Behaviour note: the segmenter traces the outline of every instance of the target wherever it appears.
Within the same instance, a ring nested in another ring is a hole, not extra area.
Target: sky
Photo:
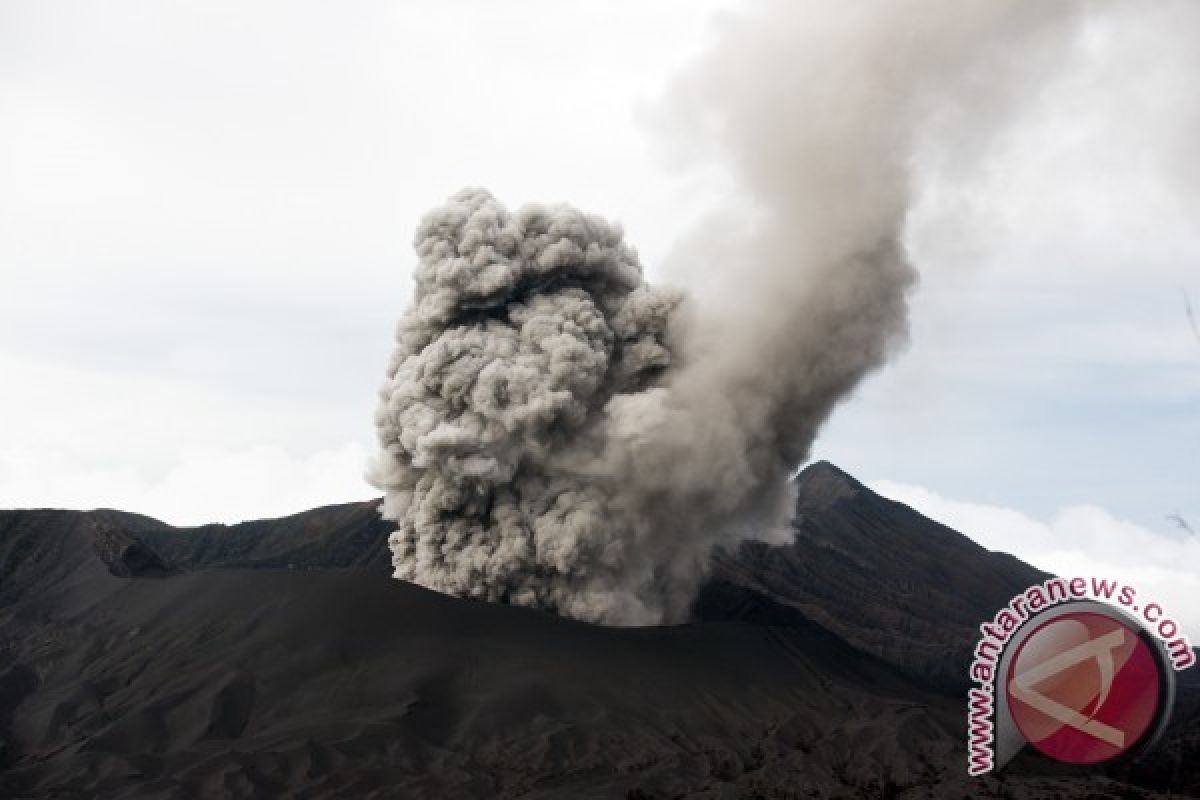
[[[422,213],[465,185],[484,185],[506,204],[565,201],[621,222],[653,280],[687,285],[687,266],[673,247],[729,190],[718,165],[685,165],[656,120],[671,82],[711,44],[733,2],[668,0],[653,3],[471,2],[76,2],[0,0],[0,507],[119,507],[182,524],[257,518],[377,495],[361,476],[374,442],[372,415],[396,320],[411,296],[412,234]],[[950,157],[930,145],[913,156],[920,187],[906,241],[923,277],[912,299],[911,340],[906,350],[840,408],[817,441],[813,457],[831,460],[877,489],[978,539],[1048,569],[1126,576],[1168,599],[1199,639],[1200,589],[1200,338],[1185,313],[1187,298],[1200,311],[1199,100],[1194,95],[1196,15],[1170,3],[1123,7],[1088,26],[1048,82],[1029,87],[1017,118],[985,151]]]

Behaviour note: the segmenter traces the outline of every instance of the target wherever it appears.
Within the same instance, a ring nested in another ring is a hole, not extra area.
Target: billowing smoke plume
[[[446,592],[545,607],[588,619],[635,620],[653,618],[646,598],[661,551],[646,544],[657,535],[641,510],[627,503],[622,476],[611,474],[604,462],[610,417],[606,410],[648,389],[672,360],[663,338],[677,296],[648,288],[634,252],[622,242],[620,231],[603,220],[568,208],[529,208],[512,215],[483,190],[465,190],[425,218],[417,233],[416,305],[402,320],[377,423],[387,456],[377,465],[376,480],[388,490],[383,513],[401,524],[391,541],[397,576]]]
[[[648,287],[634,252],[609,222],[567,207],[530,207],[510,213],[483,190],[466,190],[426,217],[417,233],[416,301],[402,319],[376,418],[382,449],[371,478],[386,491],[384,514],[399,524],[391,542],[397,576],[448,593],[542,607],[584,619],[631,624],[677,619],[685,612],[714,545],[785,531],[793,501],[789,481],[832,409],[902,341],[906,327],[906,293],[916,279],[903,245],[903,225],[912,194],[910,163],[923,125],[950,127],[961,142],[1000,124],[1018,81],[1050,51],[1038,46],[1060,35],[1069,5],[902,0],[881,4],[777,0],[728,25],[720,45],[671,96],[678,129],[695,133],[699,148],[727,160],[738,185],[740,207],[718,216],[679,250],[722,289],[706,301]],[[1021,41],[1021,62],[1009,57]]]

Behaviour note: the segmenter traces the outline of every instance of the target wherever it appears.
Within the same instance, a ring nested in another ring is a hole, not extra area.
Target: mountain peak
[[[818,460],[804,467],[795,477],[800,509],[821,510],[829,508],[839,501],[857,496],[865,487],[853,477],[827,460]]]

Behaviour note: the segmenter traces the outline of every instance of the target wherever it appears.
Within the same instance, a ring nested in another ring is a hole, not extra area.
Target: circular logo
[[[1164,686],[1160,662],[1139,631],[1117,618],[1095,611],[1077,611],[1059,615],[1038,626],[1022,641],[1009,664],[1006,687],[1012,719],[1026,741],[1051,758],[1074,764],[1095,764],[1131,751],[1149,735],[1160,713]]]

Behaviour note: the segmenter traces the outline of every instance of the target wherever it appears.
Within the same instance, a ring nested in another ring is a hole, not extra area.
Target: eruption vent
[[[627,625],[683,618],[714,546],[752,538],[787,537],[793,500],[789,481],[828,415],[905,337],[907,292],[917,277],[906,258],[902,230],[912,194],[910,165],[922,119],[958,142],[977,140],[1000,124],[1013,93],[1003,89],[1023,80],[1074,5],[905,0],[880,4],[777,1],[728,26],[722,43],[670,97],[680,129],[729,163],[742,192],[738,203],[681,245],[680,252],[722,287],[714,302],[646,286],[636,255],[611,223],[568,207],[529,207],[510,213],[483,190],[464,190],[423,220],[417,234],[416,301],[402,319],[376,419],[382,450],[370,469],[373,482],[385,491],[384,515],[399,524],[390,542],[397,577],[453,594],[541,607],[583,619]],[[1013,38],[1026,42],[1020,62],[1011,58]]]

